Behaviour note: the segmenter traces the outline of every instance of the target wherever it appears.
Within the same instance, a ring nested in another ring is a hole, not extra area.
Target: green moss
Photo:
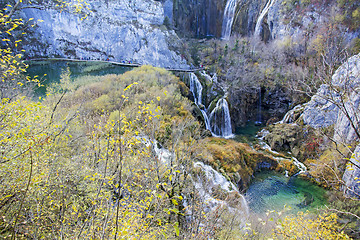
[[[237,142],[233,140],[218,138],[207,138],[200,141],[198,151],[197,157],[204,162],[211,165],[216,169],[220,169],[220,171],[224,172],[224,175],[230,179],[235,183],[239,182],[241,179],[245,185],[243,187],[247,188],[247,185],[250,181],[250,179],[257,167],[258,163],[265,161],[269,162],[276,167],[276,161],[265,155],[257,152],[251,148],[248,144],[242,143]]]

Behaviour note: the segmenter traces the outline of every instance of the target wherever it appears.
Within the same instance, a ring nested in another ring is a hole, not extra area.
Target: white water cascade
[[[300,171],[293,176],[295,176],[299,174],[302,174],[307,172],[307,168],[304,164],[294,157],[292,156],[289,158],[279,157],[280,155],[281,154],[277,152],[271,149],[271,148],[264,140],[265,136],[270,133],[270,132],[264,129],[262,131],[258,133],[258,136],[261,135],[261,137],[258,137],[259,141],[259,145],[262,149],[267,151],[272,154],[274,159],[278,161],[285,161],[292,160],[292,162],[299,170]],[[286,175],[288,174],[286,173],[285,173]]]
[[[227,207],[231,212],[235,213],[244,219],[249,216],[249,208],[247,202],[242,194],[241,195],[235,185],[226,179],[225,177],[210,166],[205,164],[201,162],[194,163],[194,167],[200,167],[204,173],[204,178],[197,177],[197,178],[194,182],[195,187],[198,191],[201,197],[207,206],[206,210],[211,212],[215,210],[220,207]],[[234,206],[230,207],[226,201],[215,198],[216,194],[213,190],[218,188],[219,187],[225,192],[233,196],[240,202],[240,206]]]
[[[206,213],[213,213],[220,208],[227,208],[229,212],[235,215],[242,223],[240,228],[243,228],[246,220],[249,216],[249,209],[248,204],[244,196],[240,193],[235,185],[229,181],[221,174],[210,166],[200,162],[196,162],[192,165],[196,168],[201,168],[203,173],[196,176],[189,175],[199,195],[203,202],[204,209]],[[158,142],[154,139],[150,139],[146,136],[137,138],[148,147],[152,148],[159,161],[166,167],[171,167],[171,162],[175,157],[174,153],[171,152],[165,148],[159,146]],[[220,189],[229,196],[224,200],[217,199],[218,189]],[[187,210],[187,215],[191,216],[191,209],[187,209],[187,202],[185,197],[184,206]]]
[[[254,36],[255,36],[259,37],[260,35],[261,29],[261,25],[263,21],[263,19],[268,12],[269,10],[273,5],[276,1],[277,0],[268,0],[268,1],[264,8],[260,14],[257,20],[255,28]]]
[[[305,104],[301,105],[298,105],[296,106],[292,109],[286,113],[282,120],[277,123],[279,124],[290,123],[294,123],[294,116],[295,114],[303,111],[305,107]]]
[[[223,97],[217,102],[216,106],[211,113],[209,118],[210,124],[212,127],[212,133],[216,136],[220,136],[226,138],[230,138],[235,136],[232,133],[231,119],[230,116],[228,104],[227,100]]]
[[[221,98],[217,103],[215,107],[209,115],[208,110],[205,105],[202,104],[202,92],[203,88],[198,78],[194,73],[190,73],[190,90],[193,94],[195,103],[200,110],[204,118],[205,123],[205,127],[211,132],[213,136],[227,138],[231,138],[233,137],[231,121],[228,104],[225,97]],[[215,74],[212,81],[216,81],[216,76]],[[209,77],[208,75],[204,77]]]
[[[211,131],[210,121],[209,120],[205,106],[202,103],[202,92],[203,88],[200,82],[197,77],[194,73],[190,73],[190,91],[193,93],[194,99],[195,104],[197,105],[201,112],[204,118],[205,125],[206,129],[210,130]]]
[[[231,30],[235,15],[235,12],[237,0],[228,0],[225,7],[222,26],[222,31],[221,38],[224,40],[229,40],[231,34]]]

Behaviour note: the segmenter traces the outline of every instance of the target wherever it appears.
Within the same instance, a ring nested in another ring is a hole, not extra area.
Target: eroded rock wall
[[[75,58],[108,59],[118,61],[130,61],[142,64],[149,64],[162,67],[169,67],[188,68],[187,64],[179,52],[175,50],[180,40],[173,30],[170,31],[163,25],[165,17],[164,9],[166,9],[167,15],[169,15],[169,5],[158,1],[150,0],[115,1],[102,1],[89,0],[90,7],[91,11],[86,20],[80,20],[80,16],[64,11],[61,12],[50,9],[45,10],[33,9],[25,9],[22,13],[25,19],[35,18],[43,20],[27,38],[25,43],[27,43],[25,48],[29,57],[54,57]]]
[[[193,37],[220,37],[221,35],[222,20],[226,3],[226,0],[174,0],[174,24],[176,29],[186,35]]]

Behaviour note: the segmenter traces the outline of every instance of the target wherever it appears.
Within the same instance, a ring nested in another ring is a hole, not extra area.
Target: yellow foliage
[[[307,159],[305,163],[309,166],[309,172],[312,176],[318,180],[323,187],[330,188],[339,189],[342,183],[338,181],[338,176],[340,176],[342,171],[339,167],[343,166],[342,160],[343,158],[342,154],[346,155],[350,154],[347,148],[342,146],[338,146],[338,151],[335,146],[334,148],[330,148],[323,152],[319,158],[315,160],[311,159]]]
[[[343,232],[337,222],[338,217],[335,213],[324,215],[320,215],[313,219],[308,213],[299,212],[297,216],[288,216],[283,220],[279,224],[274,231],[273,235],[274,239],[294,239],[298,240],[307,239],[325,239],[329,240],[342,239],[350,239],[350,237]]]

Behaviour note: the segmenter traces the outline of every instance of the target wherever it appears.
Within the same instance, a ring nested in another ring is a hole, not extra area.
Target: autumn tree
[[[320,215],[316,217],[311,217],[309,213],[300,212],[295,216],[286,216],[283,220],[279,220],[279,224],[275,228],[273,233],[274,239],[338,239],[352,239],[342,231],[341,226],[337,222],[338,217],[335,213],[330,214]]]

